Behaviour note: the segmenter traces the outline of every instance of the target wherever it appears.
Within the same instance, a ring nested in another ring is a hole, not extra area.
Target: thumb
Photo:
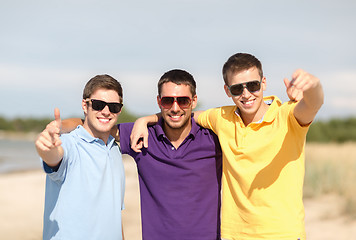
[[[54,109],[54,114],[55,120],[59,128],[61,128],[61,123],[60,112],[61,111],[57,108]]]
[[[148,136],[146,133],[143,139],[143,146],[146,148],[148,148]]]

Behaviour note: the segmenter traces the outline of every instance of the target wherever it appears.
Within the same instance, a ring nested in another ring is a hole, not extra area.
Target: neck
[[[255,114],[245,114],[240,112],[240,115],[245,125],[246,126],[251,123],[253,122],[257,122],[261,120],[262,119],[264,115],[267,111],[269,107],[270,106],[265,103],[266,102],[262,102],[261,105]]]
[[[165,134],[175,148],[177,149],[184,140],[189,134],[191,130],[191,121],[188,121],[187,125],[183,126],[180,128],[173,128],[169,126],[165,123],[163,125],[163,129],[165,133]]]
[[[108,143],[108,140],[110,133],[104,133],[97,131],[89,124],[88,123],[87,121],[84,121],[83,126],[89,134],[95,138],[99,138],[100,139],[106,144]]]

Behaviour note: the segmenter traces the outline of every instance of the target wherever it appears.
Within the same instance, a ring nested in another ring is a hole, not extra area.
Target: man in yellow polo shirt
[[[304,172],[304,148],[306,136],[309,126],[323,103],[323,92],[319,79],[301,70],[297,70],[292,76],[291,81],[283,79],[290,97],[301,101],[290,101],[282,104],[276,96],[263,97],[263,92],[266,88],[266,79],[263,75],[262,66],[259,60],[250,54],[239,53],[230,57],[223,67],[224,87],[226,93],[236,105],[211,109],[199,114],[198,123],[204,127],[211,129],[217,134],[223,151],[222,208],[222,237],[226,239],[253,240],[257,239],[290,240],[305,239],[304,210],[302,199]],[[301,92],[303,96],[298,96]]]
[[[266,79],[263,75],[262,65],[258,59],[251,54],[237,53],[229,58],[223,68],[224,88],[226,93],[236,105],[211,109],[204,112],[195,112],[195,120],[201,125],[214,131],[219,138],[223,153],[222,202],[221,229],[221,235],[223,239],[239,240],[254,240],[258,239],[281,240],[305,240],[303,193],[304,165],[304,150],[306,135],[310,124],[313,120],[323,103],[324,95],[319,79],[312,75],[300,69],[293,73],[291,80],[283,79],[291,102],[282,103],[276,96],[263,97],[263,92],[266,88]],[[159,116],[153,115],[140,119],[136,129],[132,130],[132,148],[137,150],[142,147],[147,147],[147,133],[140,128],[147,124],[156,122]],[[138,140],[143,137],[143,141]]]

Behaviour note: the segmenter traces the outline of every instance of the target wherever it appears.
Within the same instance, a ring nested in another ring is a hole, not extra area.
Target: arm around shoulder
[[[78,118],[68,118],[70,119],[66,119],[62,120],[62,124],[61,133],[66,133],[70,132],[75,129],[78,125],[83,125],[84,121],[82,119]]]
[[[135,152],[141,152],[142,147],[148,148],[148,130],[147,125],[151,125],[156,124],[161,116],[161,115],[162,114],[158,113],[156,114],[147,116],[139,118],[135,121],[130,137],[131,147]]]

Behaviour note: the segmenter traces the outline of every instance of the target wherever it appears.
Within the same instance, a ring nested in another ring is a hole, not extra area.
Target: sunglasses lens
[[[249,92],[255,92],[260,90],[260,81],[250,81],[252,82],[247,82],[246,84],[246,88],[247,88]]]
[[[191,103],[191,99],[188,97],[177,97],[177,101],[178,105],[182,108],[187,108],[189,107]]]
[[[243,84],[234,84],[236,85],[232,85],[229,89],[230,89],[230,93],[235,96],[238,96],[242,94],[243,90],[244,89]]]
[[[174,101],[174,97],[162,97],[160,101],[162,107],[165,108],[171,108],[172,104],[173,106]]]
[[[230,89],[230,93],[234,96],[240,96],[243,92],[244,88],[244,84],[245,85],[248,91],[252,93],[260,90],[261,86],[261,81],[259,81],[255,80],[257,81],[253,81],[245,83],[237,84],[230,86],[229,91]]]
[[[108,103],[108,105],[110,112],[115,113],[121,112],[120,111],[122,107],[124,105],[120,103]]]
[[[191,103],[191,99],[189,97],[185,96],[183,97],[162,97],[160,100],[160,104],[163,108],[168,109],[170,109],[173,105],[176,100],[180,108],[184,109],[189,107]]]
[[[106,102],[98,100],[91,99],[93,100],[91,100],[92,104],[92,108],[97,111],[99,111],[103,110],[106,105]]]
[[[123,104],[119,103],[107,103],[104,101],[99,100],[91,99],[92,107],[94,110],[99,111],[103,110],[107,104],[111,113],[116,113],[120,112],[121,108],[122,108]]]

